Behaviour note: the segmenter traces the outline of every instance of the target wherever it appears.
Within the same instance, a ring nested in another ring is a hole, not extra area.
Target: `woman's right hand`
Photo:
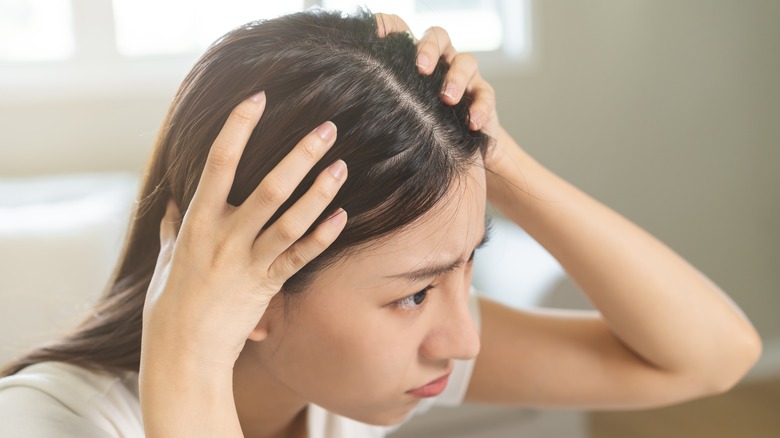
[[[188,380],[181,385],[192,385],[193,375],[232,375],[232,368],[247,339],[261,340],[265,334],[257,326],[273,296],[278,293],[286,280],[323,251],[336,239],[346,224],[346,213],[341,209],[306,236],[301,237],[330,203],[346,179],[346,164],[339,159],[319,175],[311,188],[266,230],[262,228],[336,140],[336,127],[330,122],[325,122],[301,140],[293,150],[267,175],[241,206],[235,207],[226,202],[242,152],[265,107],[265,94],[260,93],[242,102],[233,110],[211,148],[194,197],[182,220],[174,203],[170,200],[160,228],[161,247],[156,267],[147,293],[143,316],[143,333],[141,357],[141,386],[142,404],[160,406],[160,402],[171,398],[164,394],[167,385],[179,377]],[[151,415],[151,406],[144,406],[144,416]]]

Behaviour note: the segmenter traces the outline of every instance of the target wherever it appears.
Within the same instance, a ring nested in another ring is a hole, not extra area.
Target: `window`
[[[131,56],[200,53],[211,43],[227,31],[242,24],[253,20],[274,17],[298,11],[304,8],[303,1],[224,0],[216,1],[192,0],[113,0],[117,48],[120,55]]]
[[[114,94],[142,89],[174,89],[196,57],[213,41],[230,29],[252,20],[270,18],[311,7],[320,7],[350,12],[363,5],[371,10],[397,14],[404,18],[418,38],[430,25],[439,25],[447,29],[457,50],[474,52],[508,61],[526,59],[530,52],[530,0],[182,0],[0,0],[0,94],[25,99],[31,94],[73,94],[90,92]]]
[[[72,56],[74,52],[74,44],[70,3],[63,1],[54,2],[45,0],[0,0],[0,59],[7,61],[33,61],[66,59]]]

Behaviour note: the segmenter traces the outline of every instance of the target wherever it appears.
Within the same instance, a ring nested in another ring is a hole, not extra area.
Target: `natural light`
[[[0,0],[0,61],[22,61],[59,60],[68,58],[73,55],[75,46],[72,25],[72,20],[70,4],[66,1],[36,0]]]
[[[426,29],[434,25],[446,28],[457,50],[477,53],[484,72],[500,64],[502,69],[524,63],[531,58],[530,0],[177,0],[0,0],[0,93],[5,101],[26,102],[37,99],[117,95],[140,92],[173,90],[189,67],[208,45],[230,30],[245,23],[312,8],[322,8],[352,13],[362,6],[374,11],[398,14],[409,24],[416,37],[421,38]]]
[[[524,1],[496,0],[306,0],[150,0],[114,0],[101,6],[112,14],[107,25],[107,16],[94,9],[80,8],[71,0],[0,0],[0,62],[53,61],[69,59],[76,53],[83,59],[95,58],[85,46],[90,46],[77,30],[91,28],[90,37],[113,42],[114,54],[125,57],[167,56],[199,53],[210,43],[232,28],[253,20],[270,18],[312,7],[352,12],[361,6],[371,10],[397,14],[405,19],[416,36],[421,37],[425,29],[433,25],[441,26],[448,30],[455,46],[461,51],[490,52],[502,49],[507,54],[516,56],[527,51],[527,8]],[[74,20],[80,27],[74,30]]]

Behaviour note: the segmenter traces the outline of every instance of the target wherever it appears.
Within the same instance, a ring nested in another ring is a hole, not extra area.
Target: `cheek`
[[[312,300],[289,317],[274,360],[281,377],[292,385],[310,393],[316,399],[328,398],[330,394],[340,394],[340,398],[380,398],[406,387],[415,377],[412,371],[415,363],[422,336],[414,329],[414,324],[408,324],[407,317],[396,314],[394,310],[364,303],[345,306],[333,302],[338,300]]]

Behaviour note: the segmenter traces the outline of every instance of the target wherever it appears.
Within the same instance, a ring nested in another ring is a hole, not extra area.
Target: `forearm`
[[[754,329],[735,304],[702,274],[669,248],[635,225],[557,176],[535,161],[503,131],[495,170],[501,177],[488,175],[488,190],[491,202],[513,221],[523,228],[557,258],[567,272],[600,311],[611,330],[626,346],[650,364],[666,371],[703,379],[706,384],[729,385],[741,377],[754,362],[760,352],[760,341]]]
[[[147,437],[177,437],[181,436],[194,437],[243,437],[234,399],[232,369],[214,365],[200,364],[198,360],[188,358],[188,354],[181,344],[173,343],[165,343],[158,337],[154,343],[148,343],[145,337],[143,346],[139,380],[140,398],[145,432]]]

